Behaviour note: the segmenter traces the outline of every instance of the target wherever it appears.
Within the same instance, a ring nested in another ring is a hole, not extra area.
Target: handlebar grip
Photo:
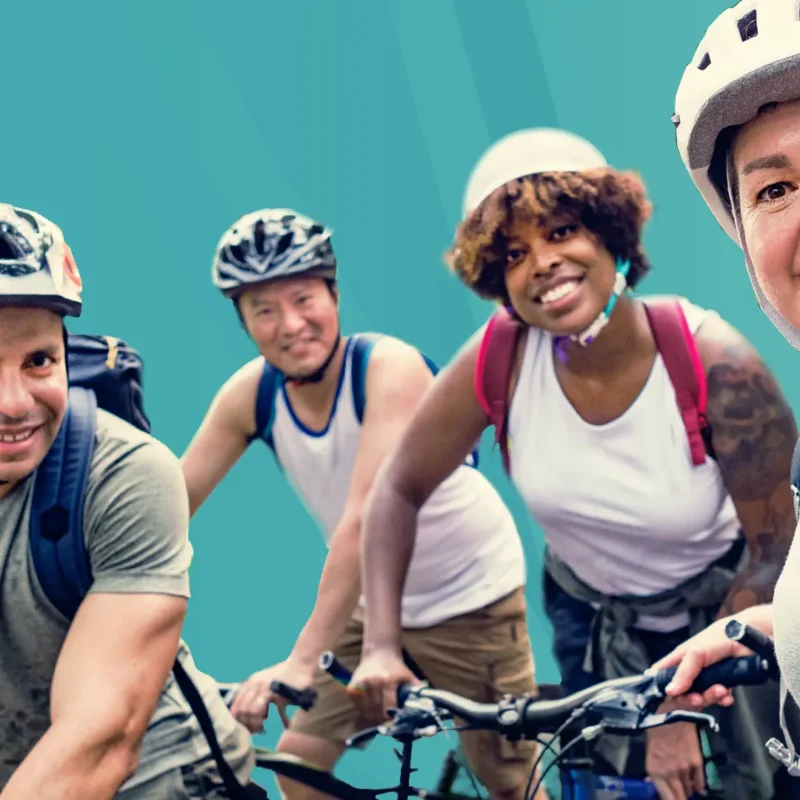
[[[275,680],[270,683],[270,690],[287,700],[290,704],[295,705],[308,712],[314,705],[317,699],[317,692],[312,688],[300,690],[283,683],[283,682]]]
[[[737,658],[729,658],[705,668],[697,677],[689,691],[702,693],[712,686],[719,684],[728,688],[747,685],[757,685],[765,682],[769,676],[768,666],[762,656],[754,655]],[[677,670],[676,666],[659,670],[655,678],[658,689],[663,692],[674,676]]]
[[[733,618],[726,624],[725,631],[727,638],[738,642],[763,658],[766,659],[773,673],[773,677],[777,677],[777,661],[773,640],[762,632]]]
[[[321,669],[327,672],[336,680],[344,685],[349,685],[352,678],[352,673],[335,656],[332,651],[326,651],[320,656],[319,665]],[[397,690],[398,706],[402,707],[407,699],[413,687],[410,685],[404,684],[399,686]]]
[[[353,673],[338,660],[332,651],[326,651],[320,656],[319,665],[322,670],[328,672],[335,680],[344,685],[349,685]]]

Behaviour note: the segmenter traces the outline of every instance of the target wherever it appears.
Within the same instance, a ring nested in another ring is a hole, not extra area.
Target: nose
[[[281,333],[285,336],[293,336],[300,332],[305,327],[305,321],[302,315],[294,308],[290,306],[282,310],[280,325]]]
[[[541,278],[552,272],[560,266],[563,262],[563,257],[554,249],[543,245],[536,248],[534,260],[533,278]]]
[[[34,399],[21,376],[15,371],[6,370],[0,373],[0,418],[5,418],[9,421],[17,422],[25,420],[35,406]]]

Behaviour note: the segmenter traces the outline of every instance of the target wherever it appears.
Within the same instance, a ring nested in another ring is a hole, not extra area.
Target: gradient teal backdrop
[[[4,122],[1,200],[39,210],[62,226],[84,276],[86,312],[74,330],[122,336],[145,356],[146,402],[157,435],[179,455],[188,443],[218,386],[254,352],[231,307],[210,284],[210,259],[219,234],[240,214],[265,206],[289,206],[331,224],[340,266],[344,330],[376,329],[402,337],[444,363],[491,311],[447,273],[441,258],[460,215],[461,193],[471,166],[491,141],[521,126],[561,126],[590,138],[616,167],[639,169],[649,187],[656,211],[645,238],[655,267],[642,292],[678,292],[720,311],[764,352],[793,402],[800,400],[794,353],[758,310],[740,252],[715,224],[680,163],[670,119],[677,82],[708,23],[728,4],[725,0],[652,2],[637,0],[490,0],[292,0],[82,2],[3,3]],[[262,446],[255,445],[201,510],[193,524],[193,598],[184,633],[201,668],[224,680],[239,679],[284,657],[312,606],[325,553],[321,537]],[[529,560],[530,624],[541,681],[557,678],[539,598],[540,538],[502,474],[498,456],[483,446],[484,464],[518,518]],[[339,774],[362,785],[395,774],[388,741],[347,757]],[[418,760],[423,780],[431,778],[445,741],[421,744]],[[269,719],[264,744],[276,742],[280,722]]]

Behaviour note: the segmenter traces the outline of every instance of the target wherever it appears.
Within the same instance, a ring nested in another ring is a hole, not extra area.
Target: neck
[[[595,340],[587,348],[571,342],[567,349],[568,356],[564,368],[571,373],[584,376],[595,375],[605,375],[623,370],[646,352],[655,346],[644,309],[640,302],[626,295],[621,295],[608,323]]]
[[[328,366],[323,379],[317,383],[297,384],[290,381],[286,381],[286,389],[294,404],[299,403],[312,412],[322,412],[328,408],[335,393],[343,365],[344,354],[346,346],[346,339],[343,335],[339,341],[336,351]]]

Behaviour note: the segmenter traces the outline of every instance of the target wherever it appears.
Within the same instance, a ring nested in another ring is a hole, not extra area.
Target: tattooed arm
[[[793,508],[789,478],[793,451],[798,435],[795,419],[775,379],[758,354],[738,332],[720,318],[713,316],[702,324],[696,335],[697,344],[707,375],[708,397],[707,416],[712,428],[712,444],[725,485],[734,502],[749,550],[750,562],[734,582],[719,615],[726,616],[757,604],[770,602],[792,540],[796,523]]]

